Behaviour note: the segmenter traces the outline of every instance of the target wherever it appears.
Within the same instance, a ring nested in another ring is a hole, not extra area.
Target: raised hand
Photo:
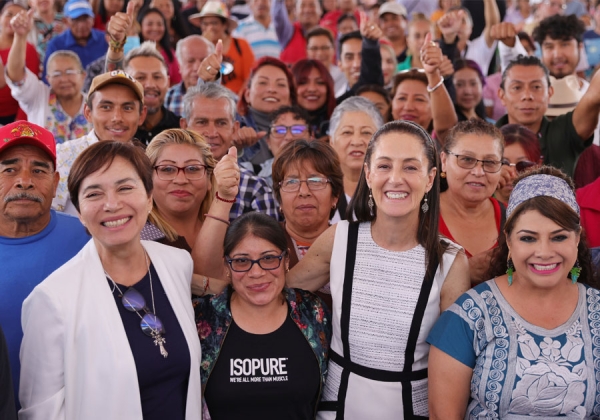
[[[373,40],[378,40],[383,37],[383,33],[377,23],[374,19],[369,19],[367,15],[364,11],[360,11],[360,32],[363,37]]]
[[[215,167],[214,172],[216,183],[216,187],[219,197],[220,197],[226,200],[232,200],[236,198],[239,190],[240,170],[237,161],[237,150],[235,147],[231,147],[226,155],[219,161]]]
[[[463,10],[459,10],[446,13],[439,19],[437,24],[440,31],[444,37],[447,42],[453,42],[458,34],[464,18],[465,13]]]
[[[257,143],[257,142],[268,133],[265,131],[261,131],[257,132],[251,127],[240,127],[236,132],[233,137],[233,144],[239,149],[252,146]]]
[[[515,27],[512,23],[508,22],[503,22],[493,25],[490,29],[490,36],[493,40],[497,40],[512,48],[516,42],[517,31]]]
[[[33,17],[35,12],[36,11],[32,8],[27,11],[23,10],[11,18],[10,25],[13,30],[15,35],[21,37],[27,37],[27,36],[33,27]]]
[[[127,6],[127,9],[125,13],[119,12],[112,16],[107,26],[107,32],[113,41],[120,42],[124,42],[130,29],[132,24],[133,24],[136,4],[134,1],[130,1]]]
[[[431,74],[437,73],[439,69],[443,62],[444,57],[439,46],[436,43],[432,41],[432,36],[430,31],[426,36],[422,47],[420,51],[421,60],[424,69],[426,73]]]
[[[442,61],[439,67],[440,73],[444,78],[446,78],[454,74],[454,66],[452,62],[447,56],[443,55],[442,57]]]
[[[201,63],[198,69],[198,77],[206,82],[210,82],[215,81],[220,71],[222,60],[223,62],[223,45],[222,40],[218,40],[218,41],[215,47],[215,52],[206,57]]]

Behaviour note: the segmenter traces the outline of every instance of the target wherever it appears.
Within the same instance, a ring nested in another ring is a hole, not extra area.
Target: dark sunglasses
[[[502,162],[502,164],[507,166],[514,167],[518,173],[525,171],[535,166],[537,164],[536,163],[529,161],[521,161],[516,163],[511,163],[504,159]]]
[[[141,318],[140,326],[144,334],[153,338],[160,334],[164,334],[165,330],[161,320],[147,308],[145,298],[137,290],[131,287],[122,295],[122,304],[128,311],[135,312],[146,312]]]

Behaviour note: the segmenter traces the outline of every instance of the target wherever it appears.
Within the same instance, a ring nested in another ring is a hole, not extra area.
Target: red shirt
[[[576,195],[577,201],[580,207],[581,219],[581,223],[586,233],[589,248],[600,247],[600,177],[598,179],[582,188],[576,190]]]
[[[280,55],[280,60],[289,65],[293,65],[298,61],[302,59],[306,58],[306,51],[307,43],[301,26],[299,22],[294,22],[294,32],[292,37],[290,41],[287,46],[283,49]]]
[[[7,116],[16,115],[16,120],[27,120],[26,114],[20,109],[17,101],[11,95],[10,87],[7,85],[0,89],[0,116],[4,117]],[[40,63],[38,54],[35,47],[27,42],[26,47],[26,67],[37,76],[40,72]],[[0,50],[0,58],[4,64],[7,62],[8,56],[10,49]]]
[[[334,10],[326,13],[320,20],[319,25],[328,29],[333,33],[334,39],[336,39],[337,35],[337,22],[340,17],[344,14],[341,10]],[[356,19],[358,25],[360,28],[360,14],[358,10],[355,10],[353,13]]]
[[[458,243],[453,237],[443,219],[441,212],[440,211],[439,222],[439,233],[445,236],[453,242]],[[501,215],[501,211],[500,206],[498,202],[495,198],[490,198],[494,208],[494,214],[497,230],[500,234]],[[465,253],[468,258],[472,257],[472,254],[465,248]],[[492,249],[498,246],[497,240],[494,245],[489,249]]]

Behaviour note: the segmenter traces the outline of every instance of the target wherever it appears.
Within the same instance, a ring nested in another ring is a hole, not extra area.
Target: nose
[[[361,65],[361,58],[357,57],[355,57],[353,61],[353,67],[359,69]]]
[[[115,106],[114,110],[113,111],[111,120],[114,122],[117,121],[123,121],[123,117],[121,108],[119,106]]]
[[[111,212],[113,212],[117,210],[121,207],[121,202],[119,197],[117,193],[112,191],[110,191],[105,194],[104,209],[104,211]]]
[[[477,162],[475,166],[470,170],[472,174],[476,175],[477,176],[484,176],[485,174],[485,173],[483,169],[483,162]]]
[[[212,138],[216,137],[218,135],[217,132],[215,124],[213,122],[209,122],[205,128],[204,129],[202,134],[207,137]]]
[[[28,190],[26,189],[31,189],[35,186],[34,185],[32,181],[32,175],[29,171],[25,170],[21,170],[18,175],[17,179],[16,180],[16,188],[21,189]]]
[[[402,167],[398,166],[393,166],[391,173],[390,171],[389,181],[393,184],[398,184],[402,183],[403,179],[403,176]]]
[[[263,275],[264,275],[265,270],[263,270],[260,266],[258,262],[254,262],[252,266],[248,272],[248,275],[251,277],[260,277]]]
[[[537,247],[535,255],[538,257],[543,258],[548,258],[552,256],[553,254],[551,243],[549,238],[540,238],[538,242],[538,247]]]
[[[180,184],[184,184],[188,182],[188,180],[186,176],[185,175],[184,169],[178,169],[178,170],[177,174],[175,178],[172,182]]]
[[[308,186],[307,182],[301,182],[300,185],[299,190],[298,192],[300,196],[310,196],[311,194],[310,188]]]

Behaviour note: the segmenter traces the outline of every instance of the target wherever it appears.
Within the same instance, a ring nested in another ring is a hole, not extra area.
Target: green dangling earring
[[[570,271],[570,272],[572,284],[575,284],[580,276],[581,271],[581,267],[577,259],[574,266]]]
[[[513,274],[515,270],[514,271],[514,266],[512,260],[509,255],[507,262],[507,267],[506,273],[508,276],[508,282],[509,286],[511,286],[513,282]]]

